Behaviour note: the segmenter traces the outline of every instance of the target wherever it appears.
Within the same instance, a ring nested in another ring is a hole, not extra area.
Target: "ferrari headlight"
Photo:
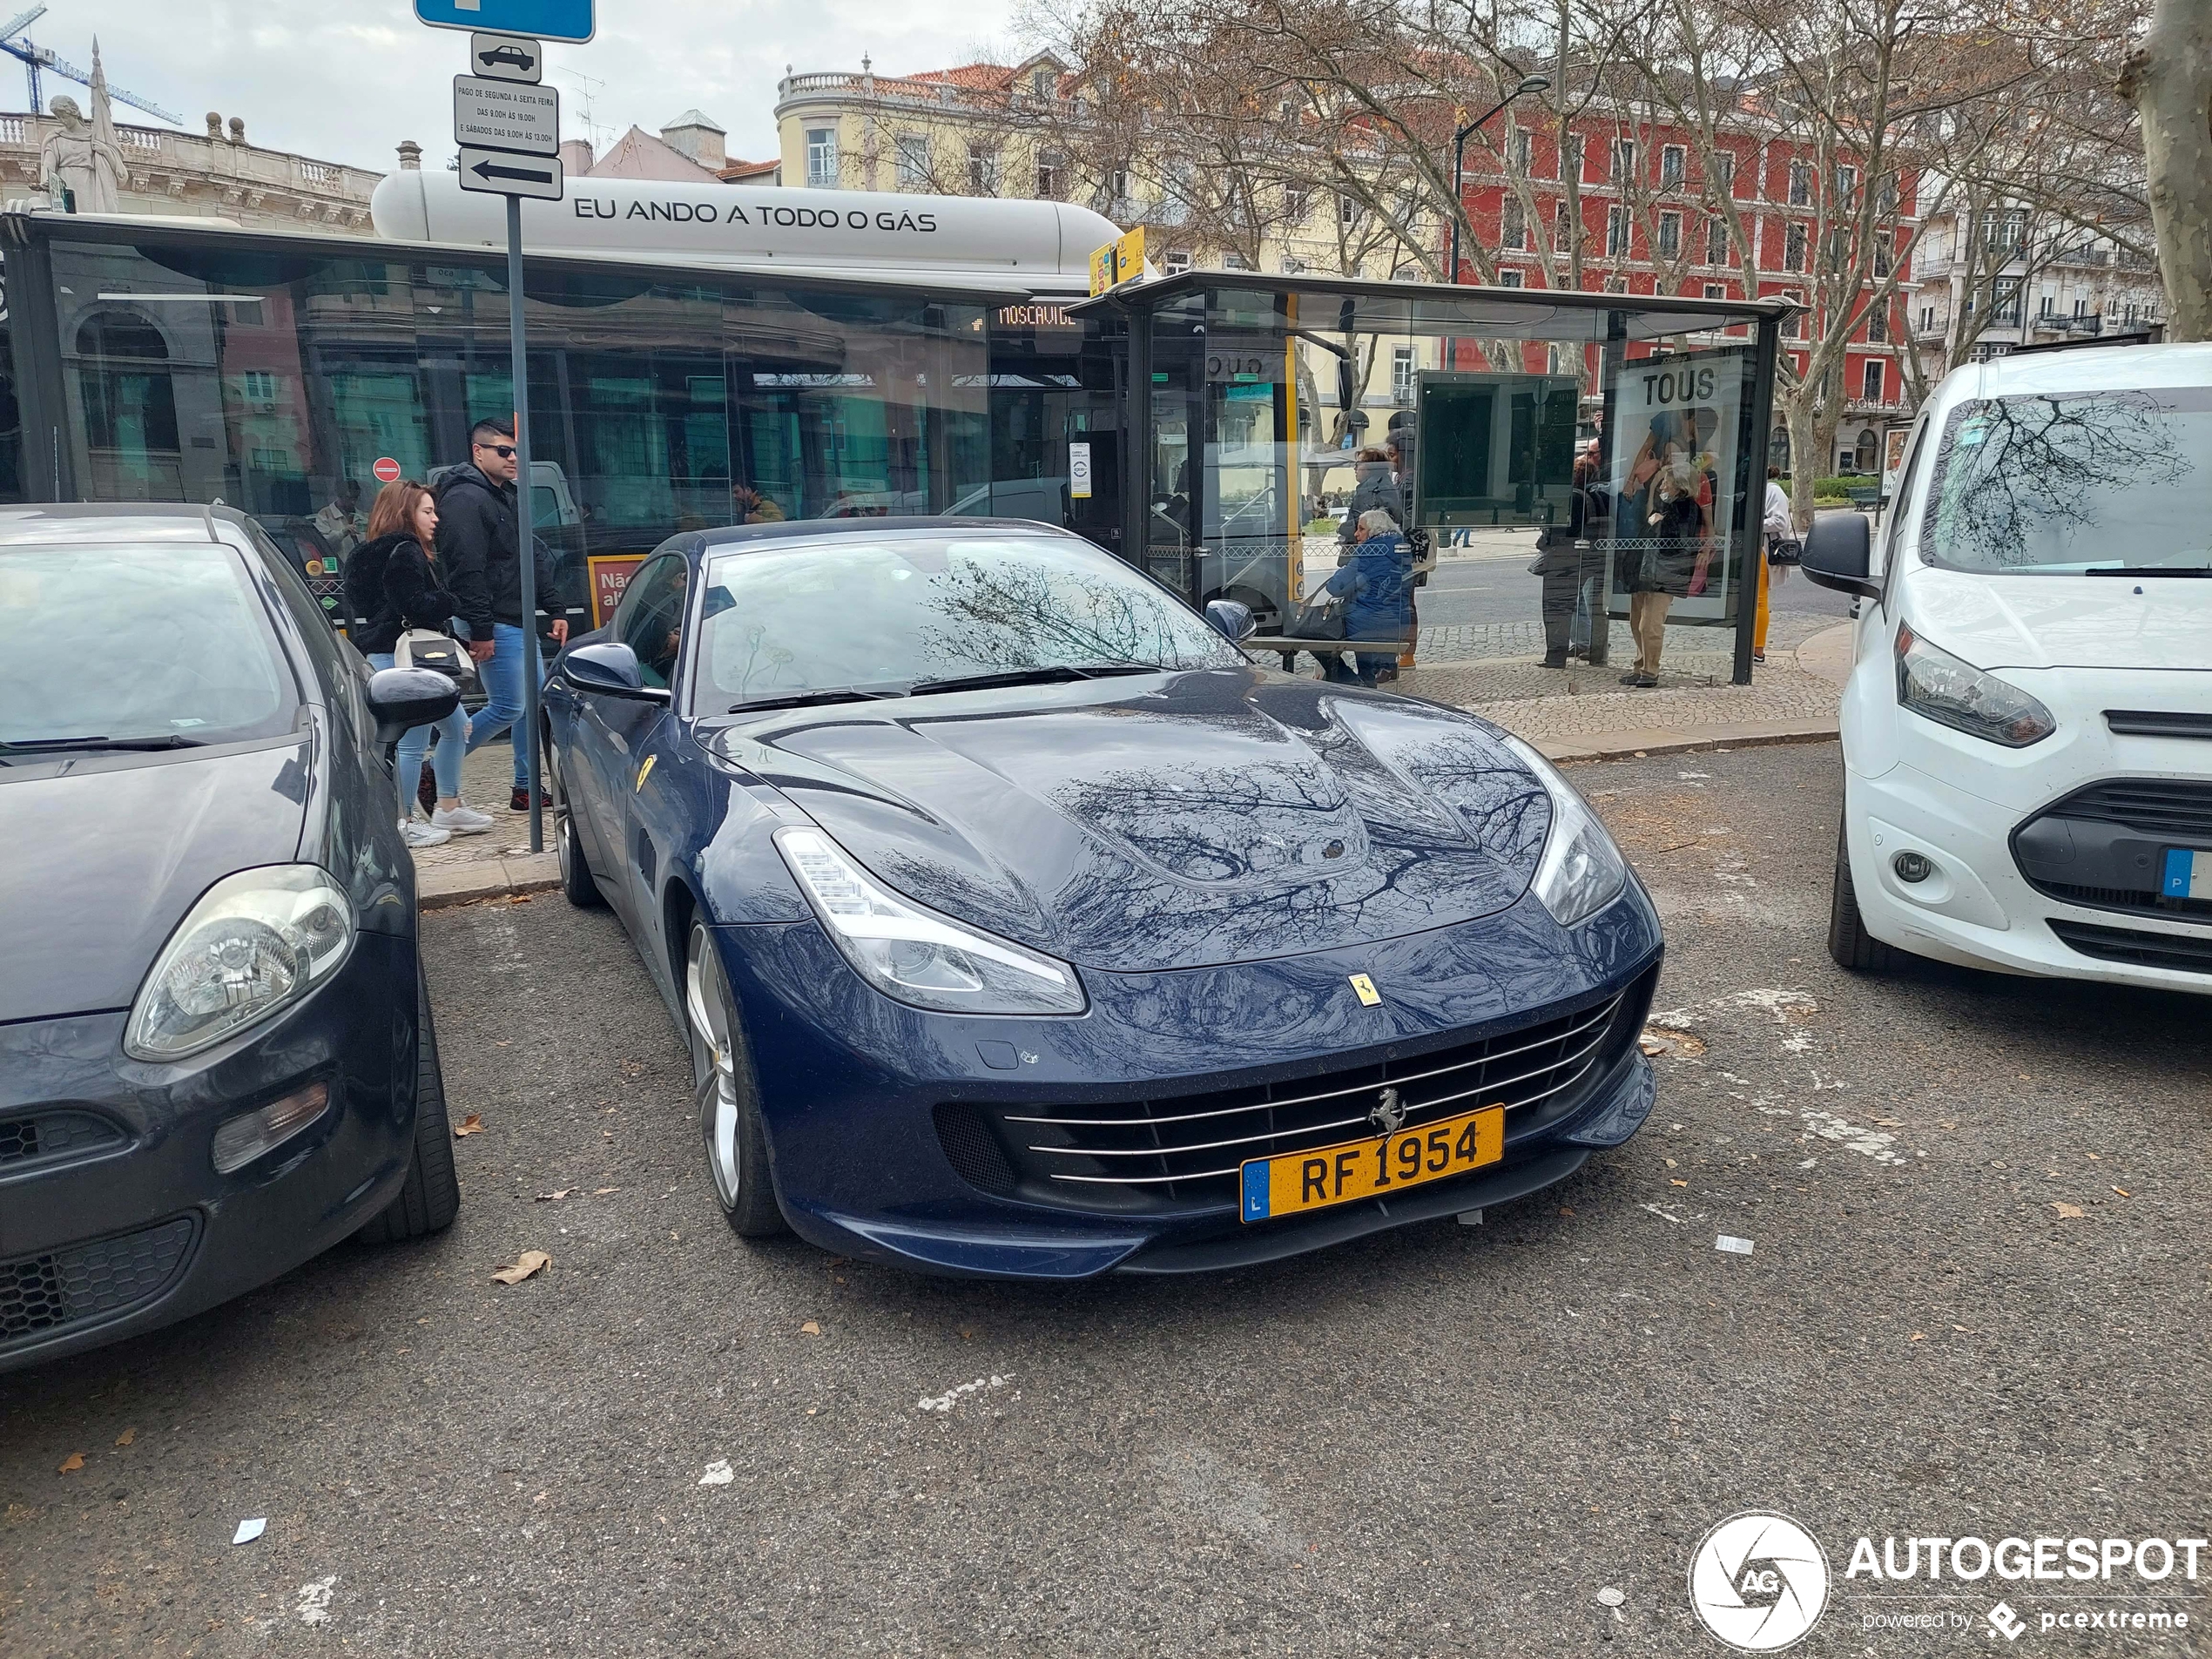
[[[1522,740],[1507,734],[1503,740],[1545,787],[1550,798],[1552,815],[1546,844],[1531,887],[1561,926],[1572,927],[1611,902],[1626,887],[1628,867],[1609,835],[1580,795],[1551,763]]]
[[[1086,996],[1072,967],[1007,940],[962,925],[887,892],[824,833],[813,829],[792,826],[777,830],[773,839],[784,860],[842,954],[864,980],[895,1000],[934,1011],[999,1015],[1072,1015],[1084,1011]]]
[[[142,1061],[172,1062],[207,1049],[303,998],[337,971],[348,954],[356,929],[350,902],[327,871],[308,864],[253,868],[226,877],[209,888],[172,934],[156,960],[132,1011],[123,1040],[126,1054]]]
[[[1894,642],[1898,704],[1931,720],[2008,747],[2024,748],[2054,733],[2057,724],[2047,706],[2033,695],[1936,647],[1900,620]]]

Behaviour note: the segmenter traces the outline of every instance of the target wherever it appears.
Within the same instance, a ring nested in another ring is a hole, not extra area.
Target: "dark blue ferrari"
[[[1028,523],[897,519],[729,529],[679,536],[638,568],[610,624],[564,651],[545,694],[558,853],[570,900],[615,906],[692,1048],[703,1142],[716,1193],[739,1234],[793,1230],[821,1247],[932,1271],[1041,1278],[1225,1268],[1510,1199],[1555,1182],[1640,1127],[1655,1088],[1637,1042],[1662,953],[1656,914],[1603,828],[1563,779],[1529,748],[1475,717],[1406,697],[1288,677],[1258,665],[1229,636],[1250,631],[1244,608],[1216,603],[1207,615],[1088,541]]]

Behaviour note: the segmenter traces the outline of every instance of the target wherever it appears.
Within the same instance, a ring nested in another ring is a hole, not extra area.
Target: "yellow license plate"
[[[1242,1164],[1242,1218],[1246,1224],[1379,1196],[1471,1171],[1502,1159],[1506,1108],[1501,1104],[1393,1134],[1304,1152],[1247,1161]]]

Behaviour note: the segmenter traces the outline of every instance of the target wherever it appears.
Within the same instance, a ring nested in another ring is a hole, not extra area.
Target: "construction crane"
[[[92,82],[90,74],[57,57],[51,50],[37,46],[21,32],[46,13],[49,8],[43,4],[32,7],[0,27],[0,51],[21,61],[26,66],[31,112],[44,113],[41,84],[41,71],[89,86]],[[109,84],[108,91],[111,101],[142,111],[174,125],[182,125],[183,118],[154,103]]]

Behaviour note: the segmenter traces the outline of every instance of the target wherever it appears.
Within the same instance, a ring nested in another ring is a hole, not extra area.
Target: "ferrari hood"
[[[1404,698],[1232,669],[898,701],[894,712],[841,706],[755,724],[723,734],[723,752],[781,791],[882,880],[923,904],[1086,966],[1121,972],[1209,966],[1386,939],[1489,914],[1514,903],[1531,881],[1550,819],[1549,796],[1491,728],[1473,718]]]

